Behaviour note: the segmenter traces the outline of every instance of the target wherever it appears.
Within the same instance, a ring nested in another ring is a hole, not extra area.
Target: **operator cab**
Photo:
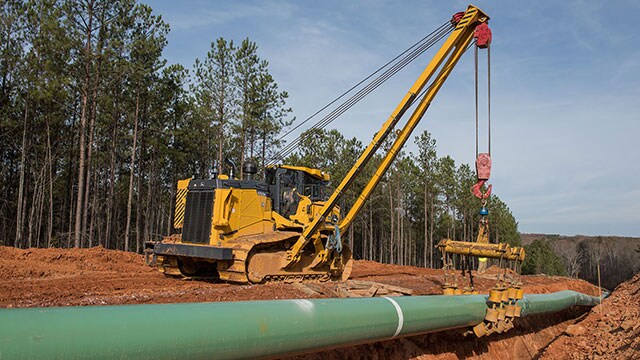
[[[328,199],[327,186],[330,179],[329,174],[317,169],[302,167],[283,165],[270,166],[265,169],[266,178],[265,179],[273,201],[272,205],[273,210],[285,217],[295,214],[300,199],[298,194],[309,197],[311,201],[324,201]]]

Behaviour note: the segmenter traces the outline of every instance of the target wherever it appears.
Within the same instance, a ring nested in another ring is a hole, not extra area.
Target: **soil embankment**
[[[630,280],[619,285],[603,303],[593,308],[585,318],[573,325],[567,328],[563,334],[546,349],[542,359],[640,359],[640,272]]]
[[[142,256],[98,247],[89,249],[19,249],[0,246],[0,308],[163,303],[256,300],[326,297],[331,293],[309,295],[292,284],[237,285],[170,278],[145,265]],[[297,359],[454,359],[474,356],[481,359],[514,358],[522,359],[537,358],[543,354],[552,358],[563,358],[576,351],[580,354],[589,354],[591,341],[586,334],[575,336],[565,335],[589,309],[573,308],[551,316],[534,316],[517,320],[515,329],[503,334],[478,339],[459,330],[455,330],[333,350],[297,357]],[[440,294],[442,270],[384,264],[368,261],[356,261],[351,279],[377,282],[412,289],[414,295]],[[606,327],[612,340],[627,339],[626,343],[620,343],[619,354],[637,353],[638,323],[638,312],[613,313],[613,309],[623,309],[629,305],[638,306],[638,287],[627,288],[622,285],[602,306],[613,315],[600,315],[600,319],[592,320],[593,312],[581,324],[589,321],[587,329],[600,328],[600,323],[618,325],[613,331]],[[524,276],[523,281],[526,293],[546,293],[569,289],[597,296],[597,288],[584,281],[559,277],[537,276]],[[489,269],[485,274],[476,276],[475,283],[480,292],[487,292],[495,283],[497,269]],[[635,284],[640,283],[640,277],[636,275]],[[624,289],[624,296],[616,295]],[[322,284],[329,288],[333,284]]]
[[[88,249],[18,249],[10,247],[0,247],[0,307],[35,307],[127,304],[259,300],[305,298],[312,298],[291,284],[238,285],[200,281],[192,281],[166,277],[153,268],[146,266],[141,255],[96,247]],[[442,271],[415,267],[390,265],[367,261],[356,261],[351,279],[374,281],[414,289],[414,295],[440,294]],[[596,290],[591,284],[578,280],[537,276],[524,276],[525,291],[531,293],[542,293],[570,289],[594,295]],[[476,286],[482,291],[488,291],[495,282],[495,274],[489,271],[483,277],[476,277]]]

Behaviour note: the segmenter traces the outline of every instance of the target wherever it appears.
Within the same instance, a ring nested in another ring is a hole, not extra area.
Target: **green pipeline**
[[[485,314],[487,297],[483,295],[437,296],[257,301],[80,307],[0,309],[0,359],[177,359],[253,359],[300,353],[378,341],[397,337],[471,326],[482,322]],[[599,302],[597,298],[571,291],[542,295],[527,295],[521,302],[523,315],[560,311],[574,305],[592,306]]]

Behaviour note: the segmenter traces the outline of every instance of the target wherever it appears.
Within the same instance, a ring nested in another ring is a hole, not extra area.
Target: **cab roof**
[[[267,168],[283,168],[285,169],[301,171],[319,180],[330,181],[330,174],[321,170],[307,167],[287,165],[268,165]]]

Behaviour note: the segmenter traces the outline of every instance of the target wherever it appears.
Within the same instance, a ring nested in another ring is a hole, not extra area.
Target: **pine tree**
[[[422,201],[423,215],[422,219],[424,224],[423,228],[424,236],[423,264],[426,266],[428,257],[429,267],[433,267],[435,214],[437,197],[435,179],[434,173],[437,161],[436,142],[428,131],[425,131],[415,138],[419,150],[417,160],[422,170]]]
[[[212,164],[208,161],[217,158],[218,162],[218,171],[221,172],[223,158],[227,156],[229,144],[225,142],[229,137],[228,125],[236,112],[238,91],[233,80],[235,72],[234,53],[236,49],[232,41],[227,42],[223,37],[211,43],[211,48],[203,62],[196,58],[195,66],[195,82],[192,88],[194,94],[200,120],[208,135],[206,141],[206,168],[211,170]]]

